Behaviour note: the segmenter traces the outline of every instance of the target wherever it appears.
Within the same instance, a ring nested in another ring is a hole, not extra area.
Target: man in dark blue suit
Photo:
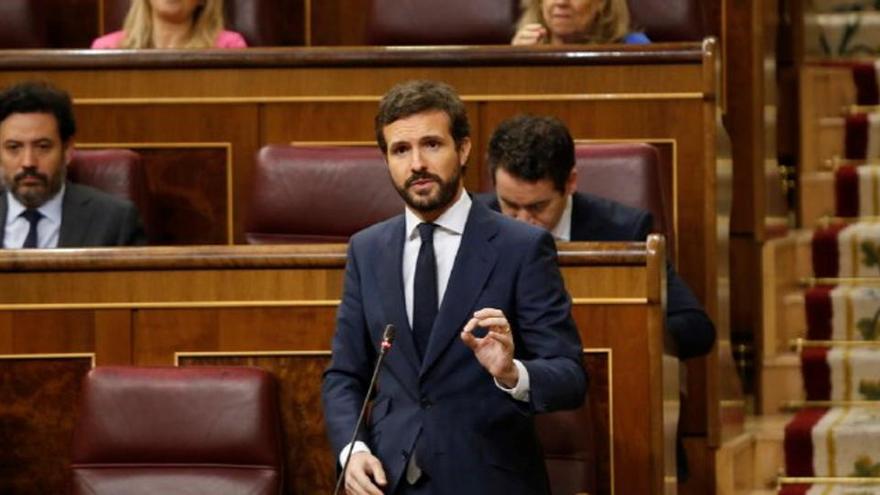
[[[493,209],[522,221],[548,230],[559,241],[644,241],[653,228],[653,218],[649,212],[628,206],[597,196],[576,191],[577,182],[574,143],[567,128],[557,118],[520,115],[500,123],[490,139],[488,156],[491,173],[495,183],[495,192],[478,195],[478,200]],[[673,348],[669,350],[682,359],[705,355],[711,350],[715,339],[715,328],[691,290],[678,275],[671,264],[667,262],[667,293],[666,326]],[[686,481],[688,477],[687,459],[679,436],[677,440],[677,465],[679,481]]]
[[[430,493],[530,495],[548,493],[547,477],[533,422],[536,413],[580,406],[586,393],[586,374],[581,363],[582,345],[570,314],[570,302],[557,267],[555,243],[546,231],[508,219],[469,199],[462,178],[471,146],[464,104],[448,85],[428,81],[414,81],[395,86],[384,96],[375,122],[378,144],[386,157],[392,181],[407,205],[404,214],[373,226],[351,237],[343,293],[338,313],[331,364],[325,372],[322,392],[328,436],[341,462],[353,451],[344,482],[349,494]],[[389,322],[397,328],[397,338],[380,375],[367,427],[354,445],[349,444],[377,355],[383,329]]]
[[[501,123],[491,136],[488,154],[489,164],[495,184],[495,193],[480,194],[477,199],[491,208],[511,217],[547,229],[559,241],[644,241],[653,228],[653,218],[649,212],[628,206],[597,196],[576,191],[577,181],[573,140],[564,124],[556,118],[521,115]],[[715,337],[714,326],[690,289],[677,274],[672,265],[667,264],[667,329],[676,347],[673,351],[682,359],[704,355],[711,350]]]

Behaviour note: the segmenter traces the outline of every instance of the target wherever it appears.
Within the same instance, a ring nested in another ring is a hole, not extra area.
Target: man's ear
[[[577,171],[576,167],[573,167],[566,181],[565,186],[565,195],[569,195],[574,193],[577,189]]]
[[[74,139],[71,137],[64,145],[64,163],[65,167],[69,165],[72,160],[72,156],[74,151]]]
[[[460,165],[464,167],[467,163],[470,151],[471,151],[471,141],[469,137],[465,137],[460,141],[458,149]]]

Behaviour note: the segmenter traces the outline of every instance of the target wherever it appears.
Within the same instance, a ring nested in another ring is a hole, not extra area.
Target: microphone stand
[[[334,490],[332,495],[338,495],[339,491],[343,484],[347,470],[348,465],[353,452],[354,445],[362,427],[370,397],[376,385],[379,372],[387,352],[391,348],[395,335],[395,329],[393,325],[389,324],[384,329],[382,341],[380,345],[379,354],[372,375],[351,440],[348,444],[349,448]]]

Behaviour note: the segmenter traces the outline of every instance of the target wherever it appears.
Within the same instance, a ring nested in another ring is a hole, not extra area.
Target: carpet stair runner
[[[784,430],[785,482],[780,486],[779,495],[880,495],[880,346],[875,344],[880,341],[880,111],[853,111],[845,116],[845,160],[834,169],[835,218],[827,220],[814,231],[811,245],[813,274],[819,284],[805,291],[804,304],[807,327],[805,340],[798,345],[807,406],[797,412]],[[856,90],[857,106],[880,105],[880,62],[845,62],[851,66]],[[848,2],[824,0],[826,11],[853,9],[856,3],[865,9],[880,9],[880,2]],[[880,12],[862,12],[861,21],[877,19],[875,50],[880,48]],[[847,35],[856,39],[863,34],[854,30]]]

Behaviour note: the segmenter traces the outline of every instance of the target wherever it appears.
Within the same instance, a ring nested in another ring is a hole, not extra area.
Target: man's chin
[[[35,208],[44,204],[49,198],[48,190],[42,186],[17,186],[12,192],[13,196],[21,203],[28,208]]]

